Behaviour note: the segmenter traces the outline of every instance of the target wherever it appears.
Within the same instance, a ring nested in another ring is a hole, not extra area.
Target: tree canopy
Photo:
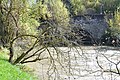
[[[100,14],[102,10],[106,14],[111,13],[115,14],[115,13],[120,6],[120,1],[118,0],[18,0],[20,1],[14,0],[0,0],[0,22],[1,28],[0,30],[1,34],[0,35],[2,43],[9,43],[10,40],[14,37],[21,34],[35,34],[37,33],[36,29],[42,22],[43,21],[52,21],[58,25],[60,27],[64,27],[69,25],[70,17],[74,15],[87,14],[92,13],[96,13]]]

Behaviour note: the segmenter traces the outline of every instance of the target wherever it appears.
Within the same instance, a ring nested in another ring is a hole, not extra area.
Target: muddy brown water
[[[53,48],[49,48],[50,51],[52,56],[52,57],[56,60],[52,62],[51,58],[43,60],[38,62],[30,63],[29,63],[24,64],[28,66],[35,71],[32,72],[37,76],[39,80],[120,80],[120,76],[116,74],[108,72],[103,72],[104,69],[105,70],[111,70],[116,71],[116,66],[113,64],[120,61],[120,53],[119,48],[96,47],[92,47],[88,46],[90,47],[83,47],[77,48],[79,47],[74,48],[62,47],[57,48],[59,54],[57,54],[57,53]],[[43,57],[49,57],[49,53],[46,51],[40,56]],[[97,61],[99,61],[99,66],[97,62]],[[118,65],[118,68],[120,68],[120,65]],[[101,65],[103,69],[103,70],[100,67]],[[113,61],[113,63],[109,62],[112,61]],[[97,56],[97,60],[96,58]]]

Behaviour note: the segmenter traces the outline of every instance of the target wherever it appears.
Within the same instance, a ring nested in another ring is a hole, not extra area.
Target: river
[[[24,64],[28,66],[35,71],[32,72],[40,79],[38,80],[120,80],[120,75],[114,73],[108,72],[111,71],[115,72],[119,71],[120,65],[119,66],[120,56],[120,52],[119,48],[105,47],[98,46],[96,47],[89,46],[85,47],[74,47],[70,48],[66,47],[61,47],[55,48],[57,49],[57,53],[56,50],[52,48],[49,48],[50,52],[49,54],[46,50],[41,56],[41,58],[46,57],[48,57],[49,58],[38,62],[30,63],[28,63]],[[118,63],[117,68],[119,69],[116,69],[116,65],[114,65]]]

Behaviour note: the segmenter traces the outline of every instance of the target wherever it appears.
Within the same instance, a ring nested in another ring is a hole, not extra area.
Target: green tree
[[[41,19],[46,20],[51,20],[55,23],[64,27],[68,25],[69,21],[69,12],[66,7],[61,0],[56,0],[58,1],[54,0],[45,0],[43,4],[43,2],[44,1],[40,0],[39,1],[38,0],[36,4],[33,4],[31,13],[32,17],[36,18],[37,20]]]
[[[52,19],[54,19],[54,22],[55,20],[58,25],[59,26],[63,27],[67,27],[69,22],[69,13],[66,7],[61,0],[56,0],[58,1],[54,0],[52,0],[48,3],[50,3],[50,8],[49,6],[50,10],[50,11]]]
[[[83,14],[83,13],[86,9],[84,4],[83,6],[83,1],[81,0],[70,0],[72,8],[71,10],[73,11],[73,15]]]
[[[110,19],[109,23],[110,25],[111,35],[114,36],[115,36],[120,39],[120,12],[118,10],[117,12],[116,10],[115,15],[113,19]]]
[[[2,25],[0,27],[1,27],[0,31],[1,31],[0,37],[3,44],[8,44],[10,41],[11,40],[15,37],[22,34],[34,34],[36,32],[36,28],[39,24],[34,17],[33,19],[32,16],[30,14],[32,9],[31,8],[31,4],[30,6],[29,0],[18,0],[20,1],[16,0],[1,0],[0,3],[0,11],[1,9],[0,16],[1,16],[0,21]]]
[[[118,6],[119,6],[120,2],[120,0],[100,0],[101,4],[105,5],[104,6],[104,11],[108,13],[108,12],[112,12],[116,11]]]

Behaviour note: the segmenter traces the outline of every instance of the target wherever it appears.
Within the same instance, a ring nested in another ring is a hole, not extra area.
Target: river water
[[[42,60],[38,62],[32,63],[28,63],[24,64],[35,70],[33,72],[39,79],[40,80],[120,80],[120,75],[114,73],[108,72],[111,71],[118,73],[120,67],[119,63],[120,59],[120,53],[119,48],[115,49],[116,48],[100,47],[93,47],[87,46],[89,47],[74,47],[70,48],[66,47],[60,47],[56,48],[56,50],[53,48],[49,48],[50,53],[47,51],[46,51],[41,54],[41,58],[49,57],[47,58],[49,59]],[[119,69],[116,69],[116,65],[117,63],[117,68]]]

